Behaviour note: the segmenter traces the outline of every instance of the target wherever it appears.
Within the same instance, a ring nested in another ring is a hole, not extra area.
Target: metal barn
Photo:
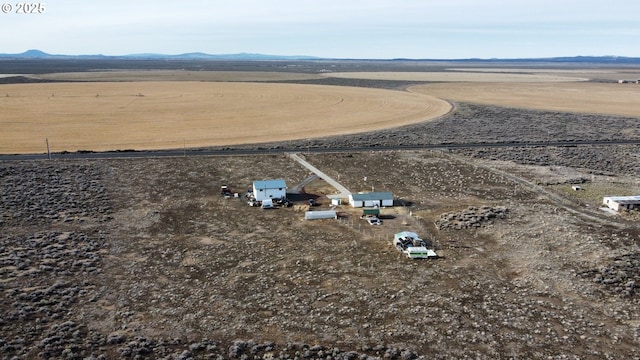
[[[366,207],[382,207],[393,206],[393,194],[390,192],[369,192],[367,193],[358,193],[349,195],[349,202],[351,206],[355,208]]]

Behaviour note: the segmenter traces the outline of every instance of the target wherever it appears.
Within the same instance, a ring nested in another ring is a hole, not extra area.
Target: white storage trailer
[[[309,220],[328,219],[337,219],[337,214],[335,210],[324,210],[322,211],[306,211],[305,214],[305,220]]]
[[[640,209],[640,195],[636,196],[605,196],[603,199],[603,204],[615,211],[627,210]]]

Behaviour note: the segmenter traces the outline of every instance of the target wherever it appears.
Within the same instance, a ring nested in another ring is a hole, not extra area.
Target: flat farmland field
[[[442,82],[510,82],[516,83],[539,82],[567,82],[586,81],[589,79],[582,77],[569,74],[521,73],[522,71],[506,73],[502,71],[494,73],[474,70],[472,71],[441,71],[433,72],[429,71],[423,72],[356,72],[334,73],[325,74],[326,77],[348,78],[359,79],[394,80],[415,81]]]
[[[640,116],[640,86],[635,84],[623,84],[584,82],[567,82],[515,83],[511,82],[501,83],[476,82],[472,83],[450,83],[443,83],[413,86],[409,90],[454,101],[520,108],[569,112],[629,116]]]
[[[237,82],[284,81],[306,80],[323,78],[321,75],[304,73],[265,71],[193,71],[171,70],[121,70],[119,71],[103,71],[69,72],[55,73],[38,75],[37,78],[46,80],[59,81],[100,81],[104,82],[123,81],[127,82],[138,81],[229,81]]]
[[[388,90],[291,84],[168,81],[91,82],[3,85],[0,100],[2,134],[0,144],[0,153],[29,153],[45,151],[45,139],[49,140],[53,151],[93,150],[97,151],[132,149],[141,150],[228,145],[309,138],[396,127],[439,117],[449,112],[452,106],[446,101],[422,94]]]
[[[463,68],[417,71],[367,71],[330,71],[322,64],[305,74],[295,67],[287,71],[223,71],[133,70],[69,72],[33,75],[32,79],[56,83],[7,84],[0,86],[0,125],[4,129],[0,138],[0,154],[41,153],[46,150],[45,138],[49,140],[52,152],[65,151],[152,150],[237,145],[316,138],[389,129],[439,118],[452,110],[451,101],[513,108],[636,117],[640,115],[640,86],[633,84],[616,84],[613,79],[640,79],[640,72],[634,69]],[[382,89],[369,88],[381,84]]]
[[[472,68],[466,69],[460,68],[453,71],[427,72],[354,72],[325,74],[329,77],[359,79],[398,81],[420,81],[429,83],[409,87],[409,91],[426,94],[451,101],[529,109],[628,116],[640,116],[640,85],[628,83],[622,84],[614,83],[613,79],[640,79],[639,71],[606,69],[597,71],[593,69],[571,70],[531,69]]]

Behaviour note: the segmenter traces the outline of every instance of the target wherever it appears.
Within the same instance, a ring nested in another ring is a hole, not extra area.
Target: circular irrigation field
[[[41,153],[46,151],[46,138],[50,143],[51,151],[155,149],[214,146],[300,139],[390,128],[439,117],[451,111],[451,105],[446,101],[424,94],[387,90],[313,85],[179,81],[141,81],[137,82],[103,82],[24,84],[3,85],[0,91],[1,127],[0,153]]]
[[[366,72],[334,73],[323,75],[327,77],[374,80],[419,81],[426,83],[409,87],[409,91],[428,95],[457,102],[464,102],[496,106],[542,110],[637,117],[640,116],[640,86],[634,83],[618,84],[610,79],[640,79],[640,72],[636,70],[594,69],[570,70],[485,68],[487,69],[449,69],[452,71],[428,72]],[[597,78],[601,81],[589,81]]]

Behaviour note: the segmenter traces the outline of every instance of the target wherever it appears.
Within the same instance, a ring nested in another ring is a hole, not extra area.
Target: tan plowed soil
[[[152,82],[105,82],[4,85],[0,96],[1,120],[0,153],[29,153],[46,151],[45,139],[49,139],[52,151],[147,149],[158,149],[213,146],[311,138],[396,127],[439,117],[450,111],[451,105],[445,101],[423,94],[388,90],[312,85],[286,84],[201,82],[176,81],[156,81]]]
[[[426,94],[454,101],[530,109],[552,110],[566,112],[589,113],[628,116],[640,116],[640,86],[636,84],[598,83],[588,82],[542,82],[538,83],[492,82],[470,82],[466,83],[449,82],[414,86],[409,91]]]
[[[539,73],[530,73],[529,69],[514,70],[509,73],[500,72],[496,73],[491,69],[492,72],[479,71],[478,69],[469,69],[473,71],[444,71],[404,72],[387,72],[383,71],[369,72],[348,72],[328,73],[323,75],[327,77],[357,79],[382,80],[409,81],[458,82],[512,82],[516,83],[537,82],[568,82],[585,81],[589,78],[580,77],[580,74],[555,73],[551,72]]]

